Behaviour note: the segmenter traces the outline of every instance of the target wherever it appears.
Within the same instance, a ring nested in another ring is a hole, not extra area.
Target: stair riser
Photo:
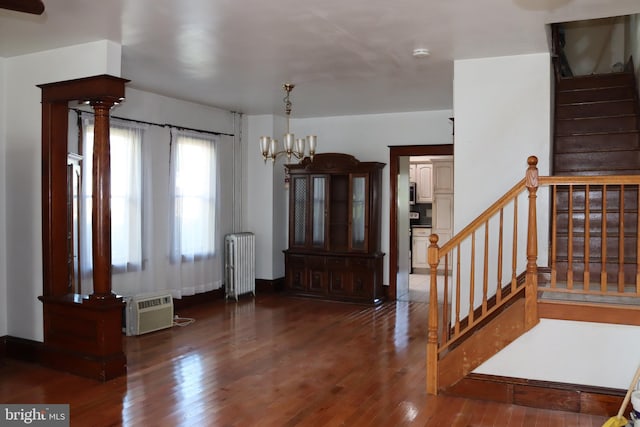
[[[580,153],[560,154],[554,155],[554,174],[566,174],[572,172],[578,174],[598,174],[598,172],[609,172],[603,174],[626,174],[630,171],[640,171],[640,152],[636,151],[611,151],[594,154],[595,153]]]
[[[625,292],[633,293],[635,281],[636,281],[635,264],[625,264],[623,267]],[[601,281],[601,264],[597,262],[589,263],[589,281],[591,290],[599,289]],[[608,291],[617,291],[618,275],[618,264],[607,264],[606,269],[607,285]],[[574,287],[578,289],[583,287],[584,268],[584,264],[580,262],[574,262],[572,266]],[[568,277],[567,272],[568,268],[566,262],[556,262],[556,282],[561,283],[566,282]]]
[[[595,133],[616,132],[628,132],[638,130],[637,118],[634,116],[622,116],[618,117],[610,117],[588,118],[572,119],[556,120],[556,135],[570,135]]]
[[[636,105],[633,99],[628,100],[601,102],[594,102],[558,105],[556,109],[556,119],[566,119],[575,118],[611,116],[636,113]]]
[[[632,85],[634,81],[632,73],[611,73],[607,74],[603,74],[586,76],[579,76],[571,78],[560,79],[557,83],[557,89],[561,90],[580,89],[598,87],[604,87],[619,86]]]
[[[633,213],[624,214],[625,223],[624,228],[625,239],[631,239],[636,237],[636,231],[637,215]],[[592,238],[600,239],[602,227],[602,219],[600,213],[590,213],[589,230]],[[617,236],[619,232],[619,226],[618,222],[619,218],[619,213],[607,213],[607,233],[609,237]],[[585,227],[584,214],[580,212],[574,212],[572,225],[574,235],[583,235],[585,231]],[[559,231],[559,235],[564,231],[568,230],[568,213],[557,214],[557,228]]]
[[[600,135],[602,134],[560,136],[556,136],[555,141],[554,148],[555,154],[583,152],[600,152],[626,150],[636,150],[640,149],[640,135],[636,132],[627,132],[629,133],[612,134]]]
[[[633,88],[621,86],[622,87],[616,87],[596,89],[584,89],[572,91],[561,91],[556,94],[556,104],[566,104],[584,102],[605,101],[609,101],[627,99],[633,99],[635,94]]]

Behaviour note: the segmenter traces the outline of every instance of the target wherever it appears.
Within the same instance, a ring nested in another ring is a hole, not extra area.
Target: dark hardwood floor
[[[223,301],[186,308],[176,314],[197,319],[195,323],[136,337],[125,337],[129,375],[102,383],[5,358],[0,365],[0,403],[70,403],[72,426],[402,426],[563,426],[601,426],[606,418],[442,396],[427,396],[425,390],[425,360],[427,304],[399,302],[374,307],[292,298],[279,295],[261,295],[227,303]]]

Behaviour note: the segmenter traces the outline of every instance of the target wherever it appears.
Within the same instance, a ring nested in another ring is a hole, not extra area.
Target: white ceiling
[[[546,24],[636,13],[640,13],[640,0],[246,0],[44,0],[47,11],[40,17],[0,9],[0,56],[7,57],[92,41],[107,39],[122,45],[122,76],[132,80],[129,86],[249,114],[283,113],[281,84],[288,81],[298,84],[292,95],[294,117],[302,117],[452,109],[453,60],[460,59],[543,52],[548,50]],[[412,49],[425,46],[432,52],[428,58],[417,59],[412,56]]]

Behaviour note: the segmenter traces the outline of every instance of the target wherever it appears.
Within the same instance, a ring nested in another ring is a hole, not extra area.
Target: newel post
[[[432,234],[429,238],[430,244],[428,251],[428,261],[430,268],[429,314],[428,315],[428,324],[426,372],[426,385],[428,394],[436,395],[438,390],[438,313],[437,290],[437,270],[439,262],[439,248],[437,243],[439,238],[437,234]]]
[[[529,193],[528,198],[529,203],[528,216],[527,239],[527,261],[525,291],[525,326],[527,330],[536,325],[539,321],[537,299],[538,276],[537,265],[537,258],[538,254],[537,243],[537,214],[536,205],[538,185],[538,171],[537,167],[538,159],[534,155],[527,158],[528,168],[526,172],[525,184]]]

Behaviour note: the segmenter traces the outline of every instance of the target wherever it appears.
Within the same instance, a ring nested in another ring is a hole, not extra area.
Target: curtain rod
[[[228,136],[235,136],[235,134],[203,130],[199,129],[185,127],[174,125],[168,123],[162,124],[127,118],[116,116],[110,116],[111,117],[120,120],[143,124],[146,125],[162,127],[168,127],[176,129],[181,130],[193,131],[201,133],[217,135]],[[83,113],[95,115],[92,111],[87,111],[75,108],[70,108],[70,110],[74,111],[78,114],[79,113]]]

